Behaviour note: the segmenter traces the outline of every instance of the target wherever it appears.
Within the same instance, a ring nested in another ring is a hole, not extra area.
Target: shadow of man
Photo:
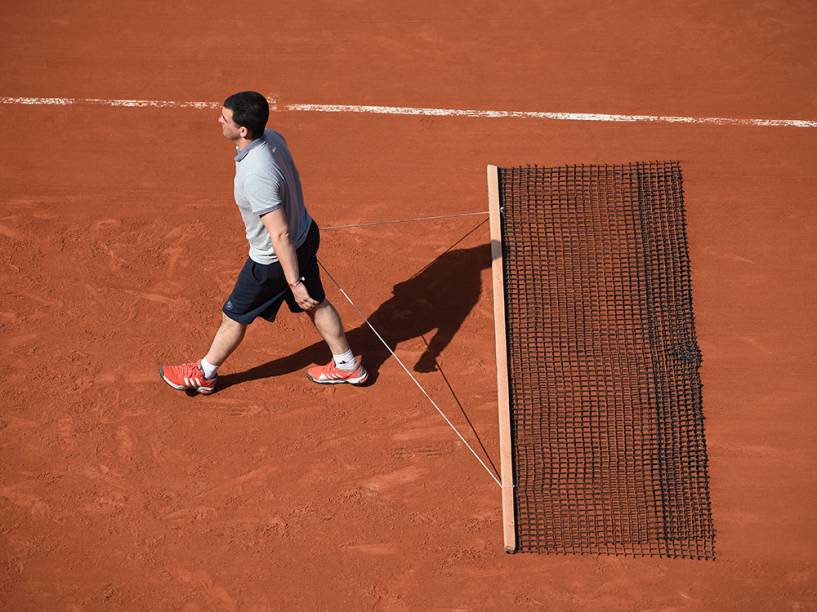
[[[413,277],[394,286],[392,297],[378,307],[368,319],[394,351],[401,343],[436,330],[423,353],[414,366],[415,371],[426,372],[435,370],[435,361],[450,342],[478,300],[481,292],[481,271],[491,266],[491,245],[486,244],[475,247],[447,251]],[[277,359],[243,372],[224,375],[220,379],[220,389],[246,381],[280,375],[303,369],[315,363],[323,363],[329,359],[325,343],[317,342],[291,355]],[[391,354],[364,323],[347,333],[350,345],[363,356],[371,385],[376,379],[378,370]]]

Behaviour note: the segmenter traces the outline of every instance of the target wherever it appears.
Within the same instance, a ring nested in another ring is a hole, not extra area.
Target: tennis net
[[[677,160],[615,165],[498,168],[498,178],[512,461],[515,550],[525,552],[651,555],[714,559],[714,531],[711,514],[700,373],[701,355],[695,334],[681,167]]]

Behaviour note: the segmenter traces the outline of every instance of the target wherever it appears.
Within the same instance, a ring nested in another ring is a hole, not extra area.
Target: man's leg
[[[223,314],[221,324],[213,339],[210,349],[205,357],[201,361],[185,363],[178,365],[168,365],[160,367],[160,375],[166,383],[176,389],[189,391],[194,390],[203,394],[209,394],[214,391],[217,381],[217,369],[237,347],[244,337],[246,326],[235,321]]]
[[[316,309],[308,313],[318,331],[329,347],[333,355],[340,355],[345,353],[350,350],[339,314],[333,306],[328,300],[324,300]]]
[[[223,364],[224,362],[239,345],[243,339],[247,326],[237,322],[222,313],[222,319],[221,324],[214,337],[209,350],[205,358],[207,362],[217,368]]]
[[[348,383],[356,385],[363,384],[368,379],[368,374],[360,361],[356,360],[349,346],[339,314],[328,300],[324,300],[314,311],[307,311],[318,331],[326,342],[332,352],[333,358],[329,364],[310,368],[307,373],[308,378],[314,382],[324,384]]]

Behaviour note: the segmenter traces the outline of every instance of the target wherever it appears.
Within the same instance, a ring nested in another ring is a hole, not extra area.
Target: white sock
[[[212,364],[207,361],[206,358],[202,358],[200,363],[205,375],[205,377],[209,379],[214,377],[217,372],[218,366]]]
[[[354,355],[351,348],[344,353],[339,355],[333,355],[333,359],[336,366],[340,369],[346,371],[352,371],[356,366]]]

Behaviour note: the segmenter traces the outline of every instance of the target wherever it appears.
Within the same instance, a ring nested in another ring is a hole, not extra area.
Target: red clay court
[[[0,608],[11,610],[597,610],[817,610],[815,399],[817,220],[817,11],[811,2],[702,3],[584,2],[345,4],[325,3],[31,3],[2,6],[0,190]],[[285,134],[300,169],[308,208],[324,230],[320,258],[489,467],[498,466],[497,397],[485,166],[598,164],[679,159],[683,172],[696,328],[702,354],[703,401],[717,560],[705,561],[645,557],[503,553],[500,490],[328,279],[327,292],[343,316],[353,347],[372,365],[374,384],[365,388],[315,386],[305,380],[304,368],[329,358],[306,318],[283,314],[274,327],[258,322],[223,370],[223,387],[211,397],[187,397],[160,382],[158,365],[202,356],[246,251],[242,222],[232,200],[233,154],[216,121],[221,100],[242,89],[257,89],[277,101],[269,124]]]

